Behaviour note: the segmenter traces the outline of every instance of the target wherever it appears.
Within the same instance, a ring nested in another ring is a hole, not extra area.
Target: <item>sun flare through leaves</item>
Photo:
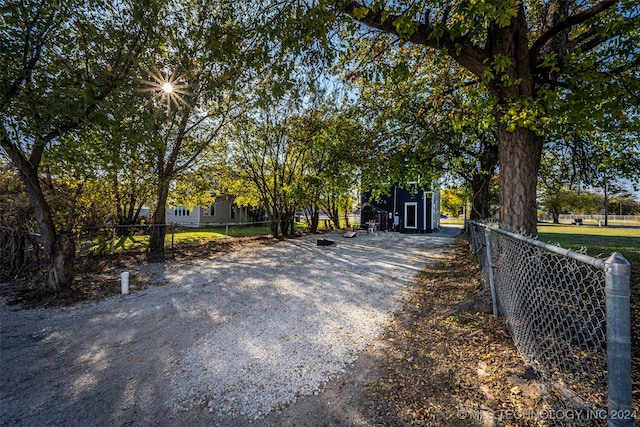
[[[168,112],[172,107],[189,106],[188,102],[184,99],[191,94],[187,89],[188,85],[180,75],[176,71],[172,72],[166,71],[149,71],[149,80],[142,80],[143,91],[154,93],[153,98],[161,100],[165,103]]]

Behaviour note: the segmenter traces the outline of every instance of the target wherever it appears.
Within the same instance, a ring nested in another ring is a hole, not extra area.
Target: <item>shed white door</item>
[[[413,229],[417,228],[417,202],[406,202],[405,205],[405,228]]]

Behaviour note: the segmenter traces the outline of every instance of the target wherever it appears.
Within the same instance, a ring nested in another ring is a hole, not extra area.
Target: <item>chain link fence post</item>
[[[491,230],[488,226],[484,230],[485,241],[486,245],[486,263],[488,271],[490,288],[492,301],[493,313],[494,318],[498,318],[498,312],[497,299],[494,279],[493,260],[491,252]]]
[[[613,427],[631,426],[635,425],[633,417],[632,402],[631,342],[630,307],[630,279],[631,269],[629,263],[622,254],[615,252],[605,261],[606,328],[608,383],[608,426]]]
[[[585,251],[573,251],[481,223],[469,222],[469,237],[478,257],[481,281],[485,287],[491,286],[492,298],[494,289],[499,313],[505,317],[511,336],[526,362],[537,370],[548,389],[545,399],[551,406],[583,416],[586,408],[591,423],[577,425],[605,425],[619,427],[634,426],[638,407],[634,406],[631,345],[631,265],[620,253],[614,253],[607,259],[588,256]],[[590,417],[597,414],[597,420]]]
[[[116,233],[116,226],[114,225],[112,229],[111,244],[111,255],[115,255],[115,251]]]

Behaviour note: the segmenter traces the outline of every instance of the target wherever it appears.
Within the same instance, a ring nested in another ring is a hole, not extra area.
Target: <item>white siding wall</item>
[[[211,207],[204,208],[200,207],[189,209],[180,206],[167,208],[167,212],[166,219],[168,223],[175,223],[181,226],[192,227],[205,227],[209,225],[248,222],[247,208],[236,206],[234,214],[232,216],[232,209],[234,209],[234,199],[229,197],[217,197],[214,203],[215,205],[213,215],[211,215]]]

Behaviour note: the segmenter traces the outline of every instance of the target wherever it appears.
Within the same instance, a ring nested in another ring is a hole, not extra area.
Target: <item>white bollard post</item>
[[[123,295],[125,295],[129,293],[129,272],[122,272],[121,275],[121,291]]]

